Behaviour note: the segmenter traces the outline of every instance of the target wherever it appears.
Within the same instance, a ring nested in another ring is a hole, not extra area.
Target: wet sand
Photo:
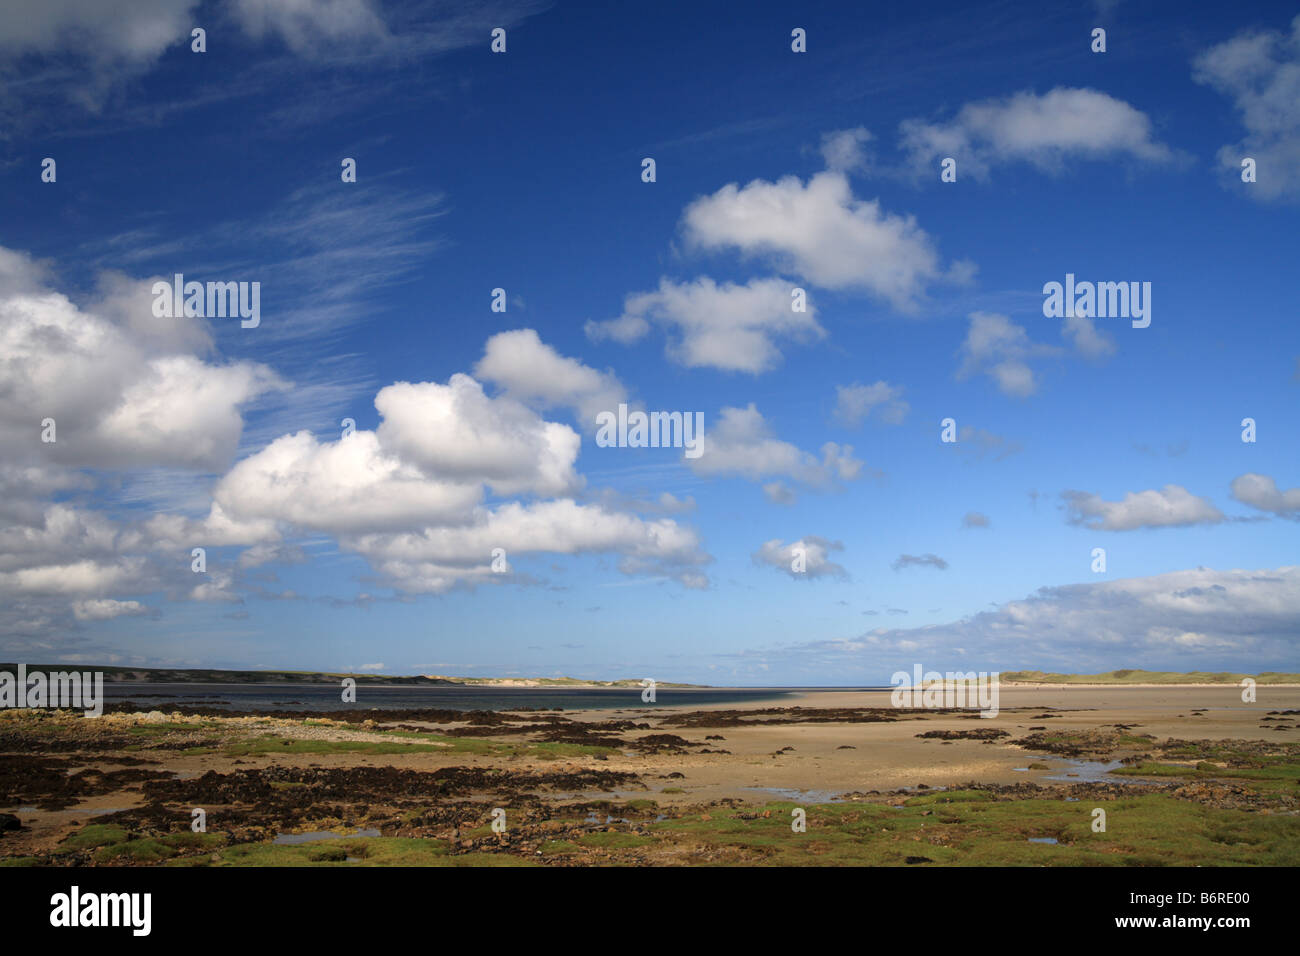
[[[1257,687],[1257,703],[1242,704],[1239,687],[1117,686],[1003,686],[998,717],[973,719],[968,716],[905,711],[909,718],[890,723],[776,724],[770,727],[731,727],[706,731],[726,737],[725,742],[708,742],[731,751],[731,755],[676,755],[665,759],[643,758],[641,768],[685,773],[685,778],[674,785],[690,791],[678,800],[733,798],[752,800],[771,799],[772,793],[759,790],[810,791],[817,795],[911,787],[952,787],[972,780],[985,783],[1053,782],[1070,761],[1027,751],[1006,742],[1029,735],[1029,727],[1042,726],[1055,730],[1091,730],[1120,723],[1157,738],[1204,739],[1259,739],[1300,742],[1300,721],[1261,726],[1260,719],[1272,711],[1300,709],[1300,687]],[[813,692],[788,701],[790,706],[890,708],[890,693],[882,692]],[[916,739],[916,734],[933,730],[967,730],[986,727],[1007,731],[1011,736],[995,741]],[[591,713],[589,719],[609,719],[621,716],[650,717],[667,711],[649,708]],[[1048,770],[1016,770],[1032,762],[1049,763]],[[622,769],[624,764],[611,757],[610,766]],[[789,746],[794,748],[776,758],[773,753]],[[1039,713],[1052,713],[1052,717],[1033,719]],[[695,711],[729,709],[724,705]],[[681,732],[694,740],[704,735]]]

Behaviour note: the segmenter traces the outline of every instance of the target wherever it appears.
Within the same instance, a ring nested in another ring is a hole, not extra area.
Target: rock
[[[989,741],[1010,736],[1009,732],[992,728],[983,728],[975,730],[936,730],[914,735],[919,739],[939,739],[943,740],[968,739]]]
[[[0,832],[22,829],[21,820],[15,815],[4,813],[0,813]]]

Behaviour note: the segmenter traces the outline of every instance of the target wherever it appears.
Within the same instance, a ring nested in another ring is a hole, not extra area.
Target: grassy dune
[[[999,676],[1002,683],[1030,683],[1096,685],[1189,685],[1212,684],[1237,685],[1248,676],[1259,684],[1300,684],[1300,673],[1264,672],[1254,675],[1223,672],[1171,672],[1124,669],[1092,674],[1064,674],[1035,671],[1018,671],[1004,672]]]

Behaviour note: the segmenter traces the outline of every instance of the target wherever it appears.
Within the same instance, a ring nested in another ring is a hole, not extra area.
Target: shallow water
[[[803,790],[795,788],[763,787],[747,787],[742,789],[771,794],[786,800],[817,804],[826,803],[841,802],[842,798],[838,792],[826,790]]]
[[[1122,760],[1102,761],[1091,761],[1070,759],[1064,761],[1067,766],[1051,774],[1046,775],[1043,779],[1047,780],[1080,783],[1129,783],[1143,785],[1156,785],[1167,781],[1124,775],[1115,775],[1110,772],[1123,766]]]
[[[615,823],[621,823],[628,824],[632,821],[626,818],[613,816],[607,814],[604,821],[604,825],[609,825]],[[588,814],[584,821],[586,823],[599,825],[600,821],[598,816],[593,812]]]

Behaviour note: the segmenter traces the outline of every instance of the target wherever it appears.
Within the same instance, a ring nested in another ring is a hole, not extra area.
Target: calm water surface
[[[789,706],[798,702],[796,696],[824,691],[868,690],[873,688],[717,688],[684,689],[657,687],[655,705],[641,702],[641,688],[517,688],[425,685],[358,685],[356,704],[342,703],[340,686],[332,684],[250,684],[105,682],[104,692],[107,703],[126,702],[162,710],[181,705],[218,707],[236,711],[263,710],[309,710],[313,711],[387,709],[511,710],[523,708],[569,710],[741,704],[769,700],[773,706]]]

